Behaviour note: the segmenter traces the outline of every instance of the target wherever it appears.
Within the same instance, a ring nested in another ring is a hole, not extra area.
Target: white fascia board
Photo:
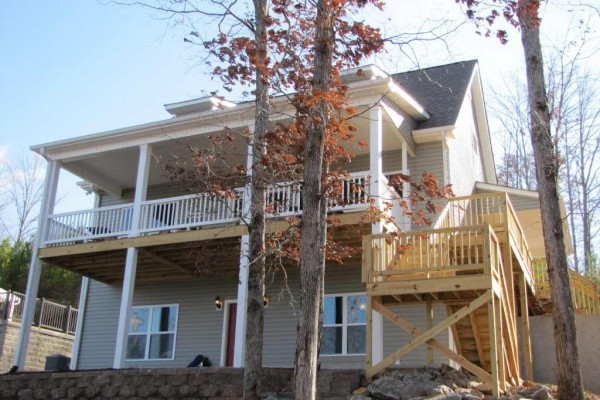
[[[390,100],[417,121],[423,121],[430,118],[429,114],[420,103],[419,103],[393,80],[391,77],[386,77],[382,78],[355,82],[349,84],[349,95],[348,97],[351,103],[354,98],[370,98],[371,104],[375,104],[385,98]]]
[[[539,199],[539,193],[536,191],[532,191],[524,189],[516,188],[494,184],[482,182],[476,182],[475,184],[477,189],[490,192],[496,192],[512,194],[514,195],[532,199]]]
[[[210,111],[202,115],[185,116],[114,130],[39,145],[31,146],[31,150],[51,160],[71,161],[77,159],[86,157],[90,155],[144,144],[150,144],[163,141],[176,139],[213,132],[227,127],[238,128],[245,126],[252,126],[254,121],[253,104],[249,104],[231,109]]]
[[[390,77],[388,85],[389,91],[387,97],[394,99],[407,113],[417,121],[424,121],[429,119],[430,115],[420,103],[415,99],[391,78]]]
[[[453,138],[455,135],[455,125],[448,125],[448,126],[428,128],[413,131],[413,137],[414,141],[418,144],[439,141],[443,140],[444,137]]]

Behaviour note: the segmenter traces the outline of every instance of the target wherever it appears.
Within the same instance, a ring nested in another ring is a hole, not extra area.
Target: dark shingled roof
[[[456,121],[477,61],[472,60],[450,64],[395,74],[393,78],[430,113],[430,119],[418,123],[415,129],[422,129],[454,125]]]

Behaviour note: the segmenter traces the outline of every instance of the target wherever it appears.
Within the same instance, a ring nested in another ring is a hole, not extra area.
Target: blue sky
[[[197,63],[194,51],[182,41],[182,29],[169,29],[166,21],[157,19],[150,11],[136,7],[104,5],[94,0],[3,0],[0,14],[0,157],[26,151],[32,145],[168,118],[164,104],[202,96],[204,91],[211,91],[218,87]],[[449,41],[450,53],[442,47],[431,47],[420,53],[421,66],[428,66],[460,60],[479,58],[484,81],[488,83],[502,72],[522,65],[522,56],[517,31],[512,31],[512,43],[501,47],[496,40],[475,37],[472,26],[467,26],[463,33]],[[399,27],[408,26],[407,20],[414,24],[428,15],[460,17],[461,13],[452,0],[421,0],[420,4],[430,6],[417,8],[406,0],[390,0],[386,14],[376,17]],[[92,203],[73,186],[76,179],[65,175],[60,179],[63,196],[68,193],[68,200],[59,203],[58,210],[73,210]],[[389,72],[412,67],[408,62],[396,62],[394,56],[385,55],[379,60]]]
[[[167,29],[165,21],[156,20],[148,11],[133,7],[106,6],[92,0],[55,0],[51,1],[7,0],[0,9],[0,111],[0,152],[7,156],[28,150],[30,145],[53,141],[160,119],[169,118],[162,104],[200,96],[207,83],[199,68],[194,68],[193,54],[177,33]],[[80,190],[72,186],[75,181],[64,173],[61,177],[62,195],[80,198]],[[62,200],[57,209],[72,209],[74,202]]]

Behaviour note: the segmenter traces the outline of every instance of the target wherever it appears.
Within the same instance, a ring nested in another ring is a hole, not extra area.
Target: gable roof
[[[454,125],[477,64],[477,60],[470,60],[434,67],[394,74],[392,77],[423,106],[430,114],[430,120],[422,121],[417,124],[416,130]]]

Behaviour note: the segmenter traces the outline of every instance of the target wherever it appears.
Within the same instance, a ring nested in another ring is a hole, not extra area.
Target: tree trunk
[[[303,201],[302,228],[300,241],[301,267],[300,298],[300,313],[297,331],[294,377],[294,400],[315,400],[317,374],[319,339],[319,330],[321,317],[322,287],[324,278],[326,225],[326,196],[323,190],[323,167],[324,143],[329,115],[326,99],[322,98],[312,110],[307,131],[302,191]],[[314,50],[315,60],[313,88],[313,94],[320,95],[330,88],[330,78],[334,45],[333,14],[329,0],[319,0],[317,6],[315,45]]]
[[[573,305],[571,296],[567,262],[557,186],[557,170],[550,128],[550,118],[545,87],[543,63],[538,24],[534,19],[537,15],[539,4],[536,0],[520,0],[519,5],[522,11],[518,14],[521,27],[521,37],[525,56],[527,75],[531,124],[531,137],[536,167],[544,239],[550,288],[553,301],[553,317],[557,362],[558,398],[564,400],[583,399],[583,388],[579,362]]]
[[[255,129],[253,133],[250,221],[248,226],[249,236],[249,265],[246,330],[246,346],[244,360],[244,399],[249,400],[259,400],[261,396],[261,385],[263,342],[264,310],[265,262],[264,254],[265,250],[265,218],[266,198],[265,193],[266,171],[262,161],[265,151],[269,114],[268,84],[261,68],[257,68],[256,74],[255,113]],[[266,60],[267,54],[267,47],[266,18],[268,11],[267,0],[254,0],[256,29],[255,34],[256,46],[262,60]]]

